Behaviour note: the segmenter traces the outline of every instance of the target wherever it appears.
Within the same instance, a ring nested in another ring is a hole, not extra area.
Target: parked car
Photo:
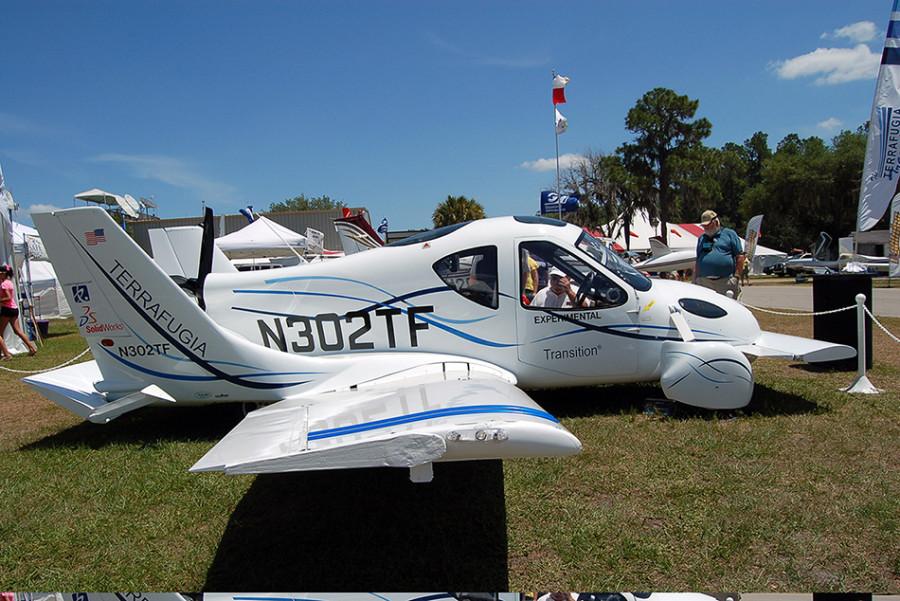
[[[766,266],[763,270],[764,274],[768,275],[772,275],[780,277],[786,276],[784,262],[779,262]]]

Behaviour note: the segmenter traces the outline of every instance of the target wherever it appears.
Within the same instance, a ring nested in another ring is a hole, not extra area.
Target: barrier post
[[[876,394],[882,392],[871,383],[866,374],[866,365],[865,314],[865,307],[866,295],[862,294],[857,294],[855,298],[857,306],[857,327],[858,331],[857,344],[857,351],[858,365],[857,376],[853,383],[844,392],[863,394]]]

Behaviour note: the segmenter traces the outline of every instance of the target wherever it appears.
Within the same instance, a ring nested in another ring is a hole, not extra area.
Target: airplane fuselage
[[[400,246],[378,248],[328,262],[262,272],[208,276],[205,289],[206,310],[216,322],[255,343],[287,353],[314,355],[406,351],[447,353],[478,358],[512,371],[524,387],[553,387],[659,379],[663,342],[683,340],[671,318],[673,308],[682,313],[698,340],[718,341],[733,345],[748,344],[760,335],[756,319],[740,304],[698,286],[672,281],[639,279],[629,274],[630,281],[586,251],[579,227],[520,222],[513,217],[473,223],[445,235]],[[595,275],[601,281],[596,295],[578,308],[538,307],[525,301],[522,254],[525,249],[546,255],[538,273],[541,284],[550,268],[557,263],[588,282]],[[496,271],[492,301],[468,293],[466,287],[475,267],[466,264],[467,257],[492,257],[496,253]],[[686,298],[717,309],[715,316],[702,316],[681,305]]]

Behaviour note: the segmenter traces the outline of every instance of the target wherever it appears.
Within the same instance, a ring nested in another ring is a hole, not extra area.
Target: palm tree
[[[435,228],[454,224],[472,220],[482,219],[486,216],[483,207],[474,199],[470,199],[464,196],[452,196],[448,195],[447,199],[439,204],[436,208],[433,214],[433,223]]]

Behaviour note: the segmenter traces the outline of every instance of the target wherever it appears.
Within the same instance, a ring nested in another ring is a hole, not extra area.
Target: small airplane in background
[[[786,260],[783,267],[785,275],[792,276],[800,274],[818,275],[837,272],[839,269],[838,261],[827,260],[828,249],[832,242],[832,238],[827,232],[820,232],[819,237],[812,253],[804,253]]]
[[[696,248],[692,248],[674,251],[667,246],[660,238],[652,237],[648,239],[651,249],[651,258],[635,264],[635,268],[648,273],[668,272],[686,270],[695,268],[697,253]],[[746,261],[751,261],[755,253],[763,216],[758,214],[748,222],[746,233],[743,241],[743,247],[746,253]]]
[[[539,217],[503,217],[458,224],[418,234],[399,242],[336,259],[265,272],[236,272],[216,261],[211,210],[205,215],[198,266],[171,277],[99,208],[73,208],[33,216],[94,360],[27,377],[24,381],[55,402],[89,421],[103,423],[147,405],[197,405],[242,402],[268,405],[251,413],[195,464],[191,470],[256,473],[381,466],[409,468],[413,481],[430,481],[434,461],[569,455],[580,451],[580,441],[523,391],[532,388],[561,388],[610,383],[659,382],[668,399],[708,409],[734,409],[748,404],[754,391],[750,358],[764,356],[822,362],[855,356],[851,347],[763,331],[747,308],[708,289],[670,280],[650,280],[576,225]],[[540,305],[525,286],[535,260],[553,274],[558,289],[554,303]]]
[[[341,244],[345,255],[349,255],[366,250],[380,247],[385,244],[380,237],[373,229],[367,219],[361,213],[353,214],[345,208],[345,213],[343,217],[334,220],[334,226],[340,238]]]

